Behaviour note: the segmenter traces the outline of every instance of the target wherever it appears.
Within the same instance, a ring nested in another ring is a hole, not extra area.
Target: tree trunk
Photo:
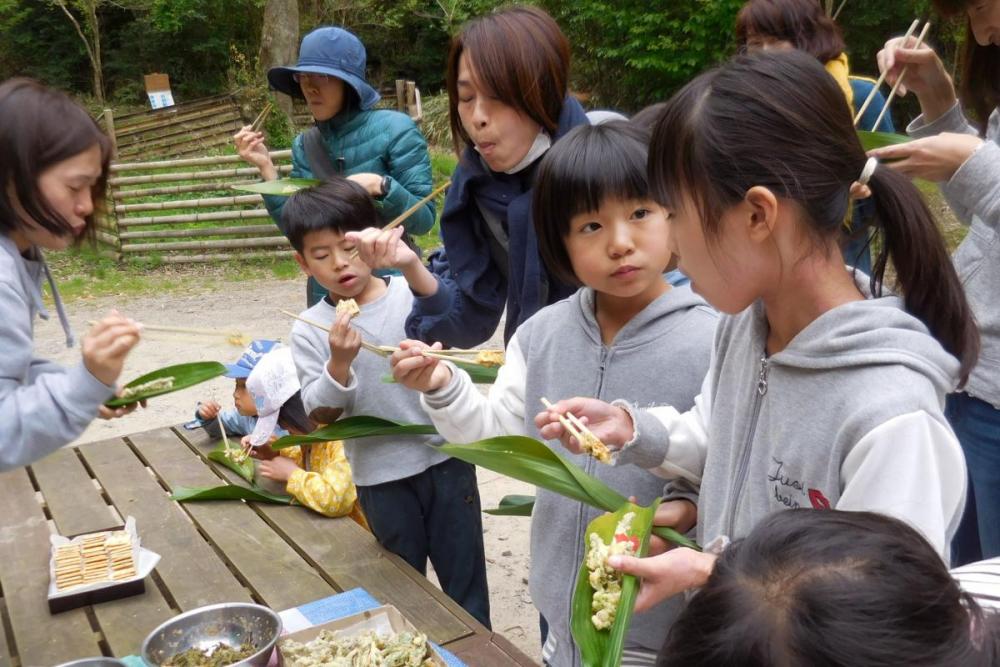
[[[294,64],[297,58],[299,41],[299,21],[298,0],[267,0],[264,11],[259,59],[259,63],[264,72],[273,67]],[[288,95],[276,94],[278,104],[290,118],[292,113],[292,100]]]
[[[93,46],[93,69],[95,94],[102,107],[104,106],[104,97],[103,64],[101,50],[100,29],[96,10],[97,0],[84,0],[80,2],[81,8],[85,10],[85,17],[88,29],[90,33]]]

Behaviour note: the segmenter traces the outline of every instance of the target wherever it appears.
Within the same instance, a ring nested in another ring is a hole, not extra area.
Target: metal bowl
[[[148,665],[159,666],[177,654],[191,649],[210,650],[221,644],[237,648],[247,641],[251,642],[257,650],[254,654],[235,664],[241,667],[266,667],[281,632],[281,620],[277,613],[261,605],[242,603],[223,603],[198,608],[181,614],[161,624],[143,642],[140,655]]]
[[[126,667],[126,663],[117,659],[109,657],[93,657],[80,659],[58,665],[56,667]]]

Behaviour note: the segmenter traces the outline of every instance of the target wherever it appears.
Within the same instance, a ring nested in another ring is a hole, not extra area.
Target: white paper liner
[[[55,599],[113,587],[141,580],[150,574],[160,560],[160,556],[154,552],[141,547],[139,538],[136,530],[134,517],[127,516],[124,530],[130,535],[132,547],[132,556],[135,563],[137,572],[136,576],[130,578],[111,581],[102,581],[87,585],[82,585],[60,590],[56,588],[55,565],[55,558],[56,548],[75,543],[81,543],[85,537],[100,534],[109,534],[116,531],[101,531],[84,535],[71,539],[58,535],[50,535],[51,551],[49,565],[50,583],[48,589],[48,599]]]

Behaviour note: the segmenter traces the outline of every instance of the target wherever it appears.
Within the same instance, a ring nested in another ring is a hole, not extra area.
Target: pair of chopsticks
[[[239,346],[246,345],[246,338],[242,333],[234,331],[214,330],[172,326],[142,323],[141,325],[143,332],[156,332],[174,334],[199,336],[212,338],[225,337],[229,343]],[[98,322],[89,320],[88,325],[93,326]]]
[[[251,132],[256,132],[266,119],[273,107],[273,105],[269,100],[260,113],[250,126]]]
[[[873,125],[873,130],[878,127],[888,112],[890,104],[895,98],[897,91],[907,72],[909,65],[907,64],[902,69],[886,100],[881,112]],[[854,119],[854,124],[856,127],[873,100],[880,87],[884,83],[888,70],[881,74],[864,103],[860,108]],[[932,24],[928,22],[923,26],[915,44],[912,48],[919,48],[923,43]],[[904,40],[912,37],[921,20],[916,18],[911,24],[904,36]]]
[[[397,347],[387,346],[380,346],[372,344],[362,340],[361,344],[364,349],[384,357],[388,357],[400,348]],[[330,327],[314,321],[304,318],[289,311],[281,310],[280,312],[288,316],[322,330],[330,333]]]
[[[448,349],[446,350],[422,350],[421,354],[426,357],[449,361],[457,361],[464,364],[475,365],[486,367],[494,367],[500,364],[492,363],[485,363],[477,359],[478,355],[484,352],[494,352],[494,350],[480,349]],[[461,358],[466,355],[473,355],[473,358],[469,359]]]
[[[235,463],[241,463],[249,457],[249,452],[241,448],[235,448],[231,447],[221,416],[221,409],[217,416],[217,420],[223,439],[225,456]]]
[[[606,450],[606,446],[576,415],[569,411],[563,414],[556,414],[562,426],[577,440],[581,447],[588,445],[593,449],[593,444],[599,443],[600,447]],[[550,410],[555,406],[544,397],[541,397],[541,402],[546,408]]]
[[[390,230],[400,225],[414,213],[445,190],[451,184],[450,180],[447,180],[430,193],[383,227],[382,231]],[[351,259],[358,258],[358,252],[355,248],[351,253]]]

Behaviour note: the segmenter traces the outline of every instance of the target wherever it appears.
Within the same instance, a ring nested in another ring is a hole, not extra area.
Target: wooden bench
[[[176,486],[210,486],[236,480],[232,472],[204,458],[214,445],[202,430],[186,431],[180,427],[160,429],[62,450],[28,468],[0,474],[0,505],[5,509],[0,525],[0,617],[0,666],[50,665],[86,656],[136,654],[148,633],[163,621],[182,611],[217,602],[253,601],[281,610],[361,586],[382,603],[394,605],[430,638],[473,667],[535,664],[505,639],[489,631],[400,558],[382,549],[373,536],[348,518],[328,519],[299,506],[266,505],[233,501],[177,504],[168,495]],[[70,535],[120,527],[127,515],[135,517],[142,544],[161,555],[161,561],[146,581],[145,594],[51,615],[46,604],[50,531]]]

